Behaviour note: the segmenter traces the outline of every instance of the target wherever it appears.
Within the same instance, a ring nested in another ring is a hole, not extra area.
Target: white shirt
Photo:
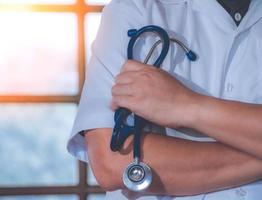
[[[78,132],[96,128],[113,128],[114,124],[113,118],[114,112],[110,109],[111,95],[111,88],[114,83],[114,78],[119,72],[126,59],[126,50],[129,39],[127,35],[127,30],[153,24],[163,27],[171,36],[179,39],[189,46],[198,56],[198,60],[194,62],[189,62],[180,48],[175,45],[172,46],[162,68],[176,77],[191,89],[197,92],[223,99],[229,99],[244,102],[262,104],[262,0],[253,0],[249,10],[240,25],[236,26],[232,18],[216,0],[113,0],[104,10],[98,35],[93,45],[91,61],[87,67],[87,75],[78,112],[68,145],[68,151],[79,159],[88,161],[84,139]],[[242,199],[253,200],[260,200],[262,196],[262,181],[245,185],[237,188],[189,197],[172,197],[154,196],[140,197],[139,200],[157,200],[162,199],[169,200],[173,199],[182,200],[238,200]],[[145,37],[135,46],[136,58],[142,60],[156,39],[152,37]],[[171,136],[200,141],[212,141],[212,139],[198,134],[185,134],[166,128],[166,133]],[[120,191],[107,193],[107,198],[112,200],[127,199]],[[157,52],[154,57],[158,56]]]

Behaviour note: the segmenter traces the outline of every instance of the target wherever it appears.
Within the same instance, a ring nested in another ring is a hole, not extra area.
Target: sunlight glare
[[[86,42],[86,46],[87,52],[86,50],[87,57],[88,62],[91,56],[91,48],[92,44],[94,41],[96,37],[99,26],[100,25],[101,15],[100,13],[90,13],[92,14],[87,14],[85,20],[85,28]]]
[[[62,13],[64,14],[52,13],[17,12],[5,12],[0,14],[0,27],[1,25],[0,40],[0,93],[4,94],[21,93],[77,93],[77,55],[77,39],[76,16],[72,13]]]
[[[76,0],[0,0],[0,4],[72,4],[76,2]]]

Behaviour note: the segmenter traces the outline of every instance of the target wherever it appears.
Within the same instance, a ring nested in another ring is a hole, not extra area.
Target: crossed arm
[[[188,89],[165,72],[134,62],[128,61],[116,80],[116,84],[112,90],[113,97],[112,108],[125,107],[145,118],[158,124],[174,128],[187,127],[195,129],[220,141],[215,143],[205,143],[195,142],[153,134],[145,134],[142,141],[143,160],[151,166],[154,171],[153,185],[144,194],[171,195],[191,195],[225,189],[245,184],[262,178],[262,106],[231,101],[220,100],[197,94]],[[125,144],[125,148],[119,153],[109,152],[109,143],[111,135],[111,129],[96,129],[88,132],[85,137],[87,142],[90,162],[96,177],[101,186],[108,190],[124,189],[121,178],[125,167],[132,160],[131,137]]]
[[[153,184],[145,194],[170,195],[191,195],[219,190],[237,186],[260,179],[262,176],[262,161],[251,156],[233,149],[220,143],[203,143],[195,142],[169,137],[162,136],[154,134],[145,134],[142,140],[143,161],[150,165],[154,172]],[[118,189],[124,189],[122,182],[122,174],[125,168],[132,160],[131,142],[131,138],[127,141],[123,151],[114,153],[110,151],[109,144],[111,133],[111,129],[96,129],[86,134],[86,139],[88,146],[89,159],[90,163],[98,182],[105,190],[110,191]]]

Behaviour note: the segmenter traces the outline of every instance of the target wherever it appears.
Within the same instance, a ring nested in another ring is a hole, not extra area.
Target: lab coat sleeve
[[[111,101],[111,89],[114,83],[114,78],[119,72],[126,59],[126,50],[129,39],[127,35],[127,30],[131,28],[136,28],[142,26],[141,21],[143,18],[137,9],[133,1],[125,1],[113,0],[103,11],[100,27],[95,41],[92,47],[92,56],[87,68],[86,78],[80,102],[70,138],[69,139],[67,146],[68,151],[74,156],[80,160],[88,162],[87,151],[84,137],[80,133],[86,130],[101,128],[112,128],[114,124],[113,118],[114,114],[110,107]]]

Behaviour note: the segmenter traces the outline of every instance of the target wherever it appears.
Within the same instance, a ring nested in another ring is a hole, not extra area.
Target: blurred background
[[[81,162],[77,161],[66,152],[66,143],[71,130],[84,80],[85,68],[91,55],[90,46],[95,37],[99,25],[102,8],[111,0],[0,0],[0,200],[100,200],[104,198],[104,193],[98,186],[88,166]]]

